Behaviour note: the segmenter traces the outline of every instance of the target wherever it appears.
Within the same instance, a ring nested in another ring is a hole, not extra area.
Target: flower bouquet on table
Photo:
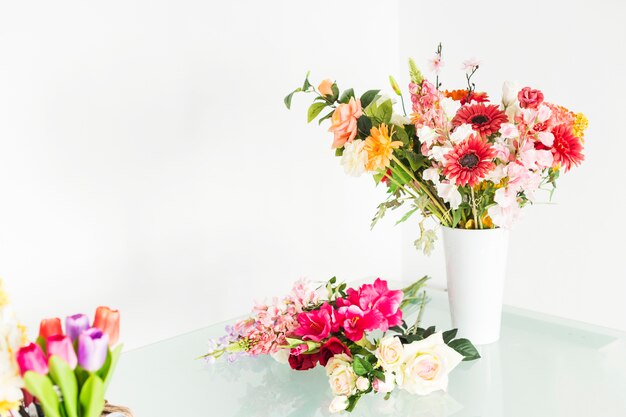
[[[427,276],[403,290],[390,290],[386,281],[378,279],[373,283],[351,288],[333,278],[317,290],[304,280],[296,282],[290,294],[281,299],[275,298],[271,304],[255,305],[252,316],[227,327],[227,335],[215,341],[209,341],[210,351],[204,356],[210,363],[223,356],[232,362],[242,355],[254,356],[269,355],[299,371],[313,369],[319,364],[325,368],[334,397],[330,406],[330,412],[352,411],[361,397],[371,393],[382,393],[387,398],[396,387],[414,394],[425,395],[447,387],[448,375],[462,360],[473,360],[480,357],[470,340],[456,338],[456,329],[438,333],[434,327],[420,327],[420,322],[427,295],[421,291]],[[403,318],[403,310],[420,305],[415,324],[409,327]]]
[[[106,307],[98,307],[93,325],[86,314],[78,314],[66,317],[64,333],[60,318],[45,319],[41,321],[39,335],[36,342],[28,342],[24,331],[2,305],[2,292],[0,288],[0,308],[2,332],[2,343],[7,345],[6,351],[3,346],[0,370],[3,384],[0,388],[0,412],[3,417],[99,417],[105,410],[105,394],[112,377],[123,347],[117,343],[119,336],[119,312]]]
[[[387,189],[388,197],[379,207],[372,221],[372,227],[390,210],[409,206],[397,223],[404,222],[416,213],[420,213],[419,236],[413,245],[427,254],[433,250],[436,234],[426,219],[434,219],[443,229],[451,301],[473,299],[463,305],[490,307],[490,311],[473,311],[460,305],[451,306],[454,325],[463,333],[476,328],[497,328],[484,337],[475,336],[478,343],[496,340],[499,333],[499,313],[502,283],[505,274],[508,237],[507,230],[521,215],[522,208],[537,201],[538,192],[545,189],[551,197],[561,172],[566,172],[583,162],[584,132],[588,124],[585,116],[544,100],[543,92],[530,87],[521,88],[514,83],[505,82],[501,101],[492,102],[487,93],[477,89],[473,78],[480,65],[474,58],[463,63],[467,86],[463,89],[442,90],[438,72],[443,64],[440,44],[430,66],[437,76],[434,83],[424,77],[413,60],[409,61],[410,82],[408,88],[411,106],[410,115],[406,110],[403,93],[394,79],[390,77],[391,85],[401,104],[401,113],[394,109],[395,101],[375,88],[358,96],[352,88],[340,91],[336,82],[324,79],[316,89],[307,76],[302,86],[285,97],[285,105],[290,108],[294,93],[307,93],[315,96],[308,110],[308,122],[318,118],[320,124],[329,119],[332,136],[332,147],[348,175],[357,176],[367,173]],[[456,281],[473,282],[473,287],[493,290],[483,296],[457,285]],[[490,323],[475,323],[474,317],[489,317]],[[468,325],[456,321],[461,317],[468,319]]]

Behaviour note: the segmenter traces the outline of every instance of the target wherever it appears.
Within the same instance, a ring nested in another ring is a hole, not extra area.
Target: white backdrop
[[[233,2],[122,0],[101,2],[68,1],[4,2],[0,13],[0,274],[6,281],[21,317],[35,334],[39,317],[87,311],[101,302],[123,310],[123,337],[130,348],[237,316],[249,310],[254,299],[286,292],[296,278],[326,279],[335,274],[347,280],[378,274],[399,280],[401,273],[401,230],[386,224],[370,233],[368,225],[380,196],[373,192],[371,178],[347,179],[330,149],[331,135],[315,125],[306,126],[306,104],[311,98],[295,97],[291,113],[284,108],[283,96],[301,84],[308,69],[317,80],[327,77],[348,81],[360,92],[371,84],[386,85],[388,73],[396,71],[398,43],[395,1],[384,7],[392,18],[370,42],[338,41],[336,26],[353,27],[356,22],[375,22],[381,13],[375,1],[340,3],[326,0],[306,9],[292,1],[237,1]],[[374,66],[360,61],[373,49],[384,51]]]
[[[39,317],[87,311],[101,302],[123,309],[123,337],[131,348],[245,313],[253,299],[284,292],[300,275],[322,280],[334,274],[348,280],[377,275],[395,279],[430,273],[443,283],[443,262],[439,251],[426,260],[411,249],[415,224],[393,229],[391,218],[369,232],[369,221],[383,195],[373,190],[370,178],[346,178],[330,150],[330,136],[315,125],[305,126],[306,98],[296,96],[291,113],[283,107],[282,96],[301,83],[308,68],[316,80],[329,77],[360,92],[377,85],[387,89],[387,74],[403,75],[405,58],[412,54],[422,65],[438,41],[444,41],[450,64],[444,77],[463,76],[455,69],[468,54],[484,60],[477,81],[494,96],[504,78],[515,78],[544,90],[548,98],[585,112],[591,121],[585,165],[562,179],[555,206],[533,207],[513,235],[511,265],[506,295],[507,303],[610,326],[626,329],[626,308],[620,297],[626,289],[618,239],[625,231],[619,216],[625,200],[617,185],[623,147],[615,121],[621,117],[620,98],[626,93],[624,80],[613,76],[626,64],[620,48],[625,37],[618,20],[624,6],[606,1],[586,6],[563,2],[557,6],[501,7],[496,0],[471,7],[482,10],[466,31],[467,6],[449,7],[445,18],[436,3],[321,0],[307,7],[294,1],[241,1],[212,3],[195,0],[4,2],[0,8],[0,244],[0,275],[6,280],[21,317],[35,332]]]

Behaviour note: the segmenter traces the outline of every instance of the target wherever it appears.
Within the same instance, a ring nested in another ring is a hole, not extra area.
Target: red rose
[[[309,354],[290,355],[288,361],[292,369],[297,370],[302,370],[300,371],[308,370],[313,368],[317,365],[319,358],[319,353]]]
[[[330,337],[322,346],[318,354],[319,356],[319,361],[322,366],[326,366],[327,363],[334,355],[344,353],[351,357],[351,353],[348,347],[344,344],[336,337]]]
[[[539,90],[533,89],[529,87],[524,87],[518,94],[518,99],[522,108],[536,109],[543,103],[544,97],[543,93]]]

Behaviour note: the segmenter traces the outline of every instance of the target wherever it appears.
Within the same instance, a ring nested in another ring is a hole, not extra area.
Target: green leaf
[[[360,395],[353,395],[348,398],[348,406],[346,409],[347,412],[352,412],[356,406],[356,405],[360,398]]]
[[[451,341],[448,345],[459,353],[464,356],[464,361],[469,361],[477,359],[481,357],[474,345],[467,339],[462,338]]]
[[[383,123],[389,124],[393,113],[393,105],[391,100],[390,99],[385,101],[379,106],[379,109],[380,113],[379,120]]]
[[[445,331],[444,331],[442,335],[443,337],[444,343],[449,344],[449,342],[455,338],[458,331],[458,329],[453,329]]]
[[[422,336],[424,338],[426,338],[435,333],[436,329],[436,327],[435,326],[431,326],[429,327],[423,331]]]
[[[381,90],[368,90],[362,95],[360,99],[362,108],[364,108],[370,105],[374,100],[380,91]]]
[[[109,366],[105,373],[103,374],[102,378],[104,382],[104,388],[106,393],[106,389],[107,390],[111,380],[114,373],[121,354],[123,348],[123,344],[116,346],[114,350],[109,350],[108,357],[110,356],[110,361]]]
[[[455,228],[459,223],[461,218],[462,212],[462,210],[453,210],[452,212],[453,216],[452,227]]]
[[[372,123],[370,118],[364,115],[362,115],[357,121],[357,125],[359,133],[363,136],[365,137],[370,135],[370,131],[372,127]]]
[[[405,146],[409,144],[409,137],[404,129],[400,127],[398,127],[395,131],[395,138],[393,139],[400,140]]]
[[[83,386],[80,393],[79,400],[81,412],[81,417],[100,417],[103,410],[105,402],[104,399],[105,390],[104,383],[100,377],[93,373],[87,380]]]
[[[54,354],[49,360],[49,373],[52,379],[61,391],[63,399],[62,405],[63,403],[67,417],[78,417],[78,385],[76,377],[73,370],[64,360]]]
[[[414,207],[414,208],[403,215],[402,218],[397,221],[396,224],[397,225],[404,222],[410,218],[419,208],[418,207]]]
[[[284,98],[284,103],[288,110],[289,108],[290,110],[293,95],[298,92],[302,91],[302,89],[298,88],[297,89],[293,91]]]
[[[336,148],[335,151],[335,156],[338,157],[342,156],[343,154],[343,148]]]
[[[358,356],[354,358],[353,363],[353,368],[355,372],[358,376],[364,376],[368,374],[369,372],[373,371],[373,366],[366,360]]]
[[[347,103],[351,100],[350,99],[355,97],[355,94],[353,89],[351,87],[343,92],[339,100],[342,103]]]
[[[327,103],[319,102],[315,103],[314,103],[309,107],[308,111],[307,120],[309,123],[318,116],[321,111],[327,106]]]
[[[330,99],[331,102],[335,102],[338,99],[339,95],[339,89],[336,83],[333,83],[331,86],[332,96]]]
[[[24,376],[24,383],[27,390],[38,399],[42,407],[46,417],[61,417],[59,399],[52,382],[49,377],[37,373],[32,371],[27,371]]]
[[[322,123],[325,120],[333,116],[335,110],[334,109],[322,117],[318,120],[318,125]]]
[[[310,83],[308,78],[310,74],[310,71],[308,71],[305,78],[302,89],[302,91],[306,91],[312,86]]]

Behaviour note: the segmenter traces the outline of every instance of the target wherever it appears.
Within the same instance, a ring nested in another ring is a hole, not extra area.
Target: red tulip
[[[52,336],[59,335],[63,335],[63,331],[60,318],[52,318],[50,319],[43,319],[40,324],[39,336],[45,340]]]
[[[40,374],[45,375],[48,373],[48,369],[47,360],[40,346],[34,343],[29,343],[29,344],[19,349],[17,356],[17,360],[20,370],[21,375],[23,375],[28,371],[33,371]]]
[[[93,327],[100,329],[103,332],[108,335],[109,343],[110,346],[114,345],[119,339],[119,334],[120,314],[118,310],[113,310],[105,306],[99,306],[96,311]]]

